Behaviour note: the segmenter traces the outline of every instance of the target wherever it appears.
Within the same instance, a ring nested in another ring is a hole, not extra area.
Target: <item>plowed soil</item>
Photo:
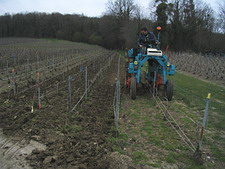
[[[113,109],[112,105],[115,86],[115,81],[117,69],[117,57],[113,60],[109,69],[103,73],[103,78],[100,77],[90,91],[87,98],[81,103],[75,111],[71,113],[65,109],[65,106],[67,99],[66,95],[60,94],[49,99],[45,98],[42,110],[34,109],[34,112],[31,111],[31,107],[27,103],[26,97],[22,95],[17,98],[16,100],[8,99],[7,94],[2,94],[0,100],[0,128],[3,128],[3,133],[17,140],[25,138],[26,141],[34,140],[48,146],[45,151],[34,150],[27,158],[32,168],[98,168],[98,163],[105,154],[112,151],[111,146],[106,141],[107,136],[112,134],[113,118]],[[33,94],[31,92],[30,97],[32,98]]]

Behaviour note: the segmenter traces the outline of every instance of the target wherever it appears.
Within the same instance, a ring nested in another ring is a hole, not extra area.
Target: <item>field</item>
[[[225,60],[217,57],[215,59],[198,56],[192,67],[187,66],[192,62],[193,57],[186,54],[178,54],[171,58],[171,63],[176,63],[179,71],[174,77],[169,78],[174,81],[174,99],[170,102],[165,102],[161,94],[156,97],[151,95],[146,89],[139,88],[136,100],[130,100],[128,89],[124,87],[125,76],[125,57],[121,54],[106,50],[100,47],[86,44],[55,40],[11,38],[0,39],[0,85],[0,168],[95,168],[123,169],[134,168],[211,168],[222,169],[225,164],[225,148],[224,137],[225,105],[224,68]],[[197,126],[201,126],[205,107],[205,101],[208,93],[212,93],[209,109],[209,115],[204,136],[202,151],[202,164],[197,163],[192,146],[196,146],[199,131]],[[165,112],[169,113],[191,142],[187,145],[173,128],[175,121],[165,119]],[[206,76],[205,69],[211,65],[210,69],[215,75]],[[186,63],[186,67],[181,64],[182,59]]]
[[[16,39],[14,45],[13,40],[9,43],[6,43],[0,47],[1,55],[1,79],[0,120],[0,127],[3,128],[3,133],[10,139],[1,140],[1,146],[3,153],[7,158],[25,156],[32,168],[71,167],[81,167],[96,168],[98,160],[105,154],[110,151],[110,147],[106,143],[106,137],[110,131],[113,122],[112,105],[115,78],[114,74],[117,64],[117,60],[114,53],[106,50],[100,47],[77,43],[72,43],[64,41],[38,40],[26,39]],[[32,154],[23,153],[24,145],[30,145],[31,141],[48,147],[41,149],[35,149]],[[5,39],[6,42],[12,39]],[[12,55],[16,57],[11,58]],[[4,164],[10,166],[11,164]]]

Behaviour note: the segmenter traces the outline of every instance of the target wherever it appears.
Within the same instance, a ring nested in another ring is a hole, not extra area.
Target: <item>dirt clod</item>
[[[100,168],[98,169],[107,169],[105,168],[110,169],[132,169],[132,168],[134,169],[135,167],[132,163],[132,159],[129,157],[125,155],[123,155],[117,152],[112,152],[114,153],[111,153],[105,156],[100,162],[98,167]]]
[[[49,156],[45,158],[43,162],[44,165],[45,163],[45,165],[55,161],[57,160],[57,157],[55,156]]]

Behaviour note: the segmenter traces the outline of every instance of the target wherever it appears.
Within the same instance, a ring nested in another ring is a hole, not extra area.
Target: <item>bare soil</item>
[[[104,72],[103,78],[98,80],[91,90],[88,96],[74,112],[70,113],[65,109],[65,105],[67,97],[61,93],[61,97],[57,96],[53,97],[50,99],[45,98],[43,108],[39,110],[35,109],[33,113],[25,94],[19,96],[16,100],[8,99],[7,93],[1,94],[0,103],[0,128],[3,128],[3,132],[14,141],[25,139],[28,144],[31,139],[47,146],[45,151],[35,149],[26,159],[32,168],[98,168],[99,162],[103,156],[112,151],[111,146],[106,142],[106,138],[114,133],[112,130],[113,122],[113,113],[112,104],[114,91],[114,87],[117,69],[117,59],[114,59],[108,71]],[[27,95],[33,96],[33,92]]]

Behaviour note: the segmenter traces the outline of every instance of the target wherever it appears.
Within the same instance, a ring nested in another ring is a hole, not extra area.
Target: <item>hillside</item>
[[[126,57],[123,53],[107,50],[99,46],[52,39],[8,38],[0,39],[0,85],[0,168],[93,168],[125,169],[132,168],[142,169],[155,168],[173,169],[178,168],[191,168],[222,169],[225,164],[224,122],[225,118],[224,114],[225,106],[224,67],[225,59],[211,56],[207,57],[194,54],[171,54],[171,64],[176,63],[178,71],[175,76],[168,76],[174,83],[174,96],[172,101],[165,101],[163,91],[153,96],[148,88],[138,87],[136,100],[130,100],[129,89],[125,87]],[[200,128],[202,123],[208,93],[212,94],[209,105],[209,114],[203,141],[202,152],[202,165],[196,161],[195,150]]]

